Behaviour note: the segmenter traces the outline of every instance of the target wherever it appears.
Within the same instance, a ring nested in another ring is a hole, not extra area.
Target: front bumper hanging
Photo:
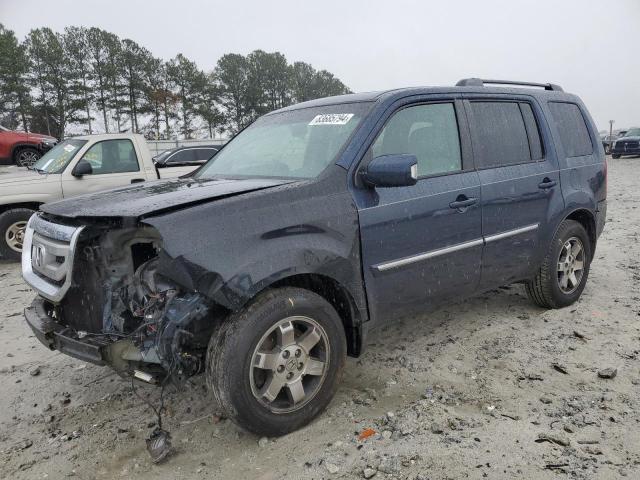
[[[106,363],[101,346],[82,339],[77,339],[67,336],[68,328],[56,322],[56,320],[48,315],[43,298],[37,297],[29,307],[25,308],[24,312],[27,323],[34,333],[37,339],[51,350],[57,350],[68,355],[81,360],[98,365],[105,365]]]

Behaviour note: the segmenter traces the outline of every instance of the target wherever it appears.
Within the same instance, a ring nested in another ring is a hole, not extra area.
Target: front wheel
[[[20,261],[25,232],[28,220],[34,212],[33,210],[24,208],[15,208],[0,214],[0,257],[9,260]]]
[[[548,250],[542,265],[534,279],[526,284],[527,294],[534,303],[544,308],[561,308],[572,304],[577,301],[584,289],[588,276],[590,266],[592,246],[586,231],[580,223],[572,220],[565,220],[560,225]]]
[[[28,147],[26,148],[22,148],[16,152],[15,157],[15,162],[17,166],[24,167],[29,167],[36,163],[41,157],[41,152],[37,149]]]
[[[341,320],[333,307],[324,299],[315,293],[297,288],[281,288],[268,291],[258,297],[248,306],[236,314],[232,314],[212,335],[207,354],[207,381],[224,415],[242,427],[259,435],[272,436],[283,435],[304,426],[324,410],[334,395],[344,366],[346,355],[346,338]]]

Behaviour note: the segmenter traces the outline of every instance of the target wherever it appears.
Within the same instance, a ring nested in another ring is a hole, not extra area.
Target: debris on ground
[[[598,371],[598,377],[605,379],[612,379],[616,377],[617,375],[617,369],[615,368],[605,368]]]
[[[147,449],[153,463],[161,463],[168,456],[171,451],[172,446],[171,443],[171,435],[166,431],[159,428],[154,429],[154,430],[146,441]]]
[[[569,446],[571,442],[570,442],[569,438],[565,436],[560,433],[540,433],[535,441],[539,443],[547,442],[562,446]]]
[[[568,374],[568,371],[566,366],[560,363],[552,363],[552,367],[557,371],[563,374]]]
[[[375,430],[371,428],[365,428],[358,436],[358,440],[362,441],[376,434]]]

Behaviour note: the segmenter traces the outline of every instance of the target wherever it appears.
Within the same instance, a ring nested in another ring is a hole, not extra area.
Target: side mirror
[[[85,175],[89,175],[93,173],[92,167],[88,160],[80,159],[71,172],[73,176],[77,177],[81,177]]]
[[[380,156],[373,158],[360,173],[361,177],[365,184],[374,187],[390,187],[411,186],[416,184],[418,178],[417,165],[417,156],[408,154],[393,154]]]

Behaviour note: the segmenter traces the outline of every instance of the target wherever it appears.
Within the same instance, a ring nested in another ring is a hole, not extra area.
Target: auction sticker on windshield
[[[72,145],[66,145],[64,148],[65,151],[68,152],[72,152],[76,147]]]
[[[309,125],[343,125],[347,124],[354,114],[350,113],[342,113],[338,114],[319,114],[313,118]]]

